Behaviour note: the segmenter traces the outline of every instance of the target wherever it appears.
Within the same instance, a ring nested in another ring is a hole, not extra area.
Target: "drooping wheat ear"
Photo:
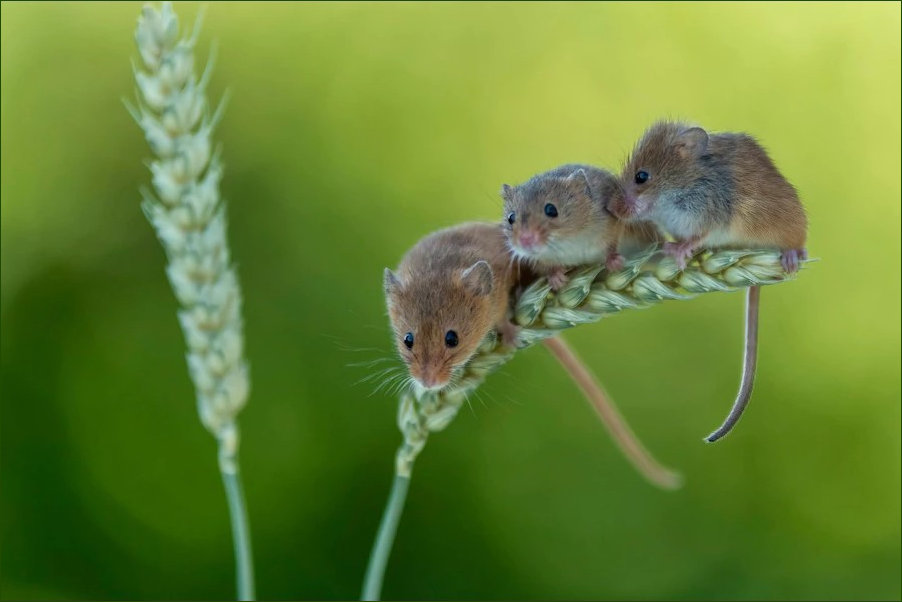
[[[144,132],[155,158],[149,163],[154,191],[144,189],[142,207],[165,250],[168,260],[167,275],[181,307],[177,315],[186,339],[188,369],[196,391],[197,406],[201,422],[219,441],[219,463],[227,494],[235,546],[238,599],[254,599],[254,582],[249,530],[237,458],[239,438],[236,416],[245,404],[249,393],[249,374],[245,360],[240,285],[231,261],[226,233],[226,208],[218,190],[223,171],[218,152],[214,153],[211,134],[222,113],[224,102],[211,114],[205,93],[212,65],[212,58],[199,80],[194,73],[194,51],[198,30],[197,25],[191,38],[180,38],[178,20],[169,1],[158,11],[148,5],[142,9],[134,36],[145,69],[133,66],[138,90],[138,109],[126,105]]]
[[[554,293],[544,278],[537,280],[520,295],[514,306],[515,322],[521,326],[520,338],[525,348],[577,325],[594,322],[623,310],[645,308],[665,300],[684,300],[700,293],[735,290],[749,286],[775,284],[795,277],[784,272],[779,252],[766,250],[725,250],[700,253],[681,271],[671,257],[651,249],[627,261],[623,269],[609,275],[600,265],[573,270],[565,287]],[[442,430],[450,423],[469,394],[479,386],[485,377],[510,359],[515,351],[500,344],[498,337],[492,332],[461,372],[453,387],[417,397],[413,390],[404,391],[400,399],[399,426],[405,440],[397,453],[396,470],[399,475],[409,477],[415,459],[424,446],[429,433]]]
[[[783,270],[778,250],[727,250],[698,252],[682,271],[673,259],[654,248],[650,249],[629,259],[623,269],[610,274],[598,265],[570,271],[568,283],[555,294],[545,278],[538,279],[516,299],[513,306],[515,322],[520,326],[521,348],[529,347],[574,326],[592,322],[627,309],[645,308],[666,300],[690,299],[694,294],[721,291],[732,291],[750,286],[774,284],[795,278]],[[363,600],[379,600],[384,572],[415,460],[424,447],[430,433],[442,430],[451,422],[466,399],[489,374],[511,359],[516,351],[502,345],[496,333],[490,333],[450,387],[438,392],[417,393],[413,389],[402,392],[399,405],[398,425],[404,439],[396,455],[394,486],[376,540],[364,584]]]

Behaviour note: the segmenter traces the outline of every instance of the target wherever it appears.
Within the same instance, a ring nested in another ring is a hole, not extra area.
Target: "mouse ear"
[[[563,179],[564,182],[570,190],[576,193],[584,194],[590,198],[592,195],[592,188],[589,184],[589,176],[586,172],[586,170],[581,167]]]
[[[475,263],[461,272],[461,281],[466,288],[477,295],[484,296],[490,294],[493,288],[493,272],[490,265],[484,260],[480,260]]]
[[[583,168],[579,168],[570,174],[565,180],[567,184],[572,190],[581,192],[584,191],[589,196],[591,196],[591,188],[587,173]]]
[[[504,200],[509,201],[512,199],[513,192],[513,188],[507,184],[503,184],[500,193]]]
[[[682,158],[699,157],[704,153],[708,144],[708,135],[706,131],[699,127],[692,127],[681,132],[678,136],[675,145],[676,150]]]
[[[383,282],[384,286],[384,290],[386,294],[390,294],[402,286],[400,281],[394,272],[392,272],[389,268],[385,268],[384,273],[384,277]]]

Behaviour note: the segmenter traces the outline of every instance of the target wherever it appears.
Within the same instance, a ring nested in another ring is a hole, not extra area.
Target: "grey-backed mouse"
[[[438,391],[451,383],[458,369],[468,362],[483,339],[493,329],[497,329],[506,345],[514,346],[516,339],[516,328],[509,320],[509,296],[517,281],[517,272],[514,268],[501,226],[496,223],[467,223],[435,232],[420,240],[403,258],[396,272],[386,268],[384,274],[384,288],[389,315],[399,353],[416,385],[427,391]]]
[[[661,121],[651,126],[636,145],[621,175],[621,190],[611,198],[608,207],[613,214],[628,222],[649,221],[676,238],[676,242],[666,244],[665,249],[682,267],[699,247],[753,248],[768,247],[781,250],[784,270],[794,273],[806,256],[807,218],[795,189],[779,172],[763,148],[750,136],[740,133],[709,133],[699,127],[679,122]],[[757,355],[758,287],[751,287],[748,292],[746,316],[746,345],[742,383],[730,414],[720,428],[706,438],[711,443],[727,434],[739,420],[751,396]]]
[[[657,240],[655,229],[649,224],[626,224],[615,218],[606,208],[606,204],[619,188],[618,179],[607,171],[590,165],[567,164],[534,176],[524,183],[514,187],[505,184],[500,192],[504,200],[504,216],[503,221],[511,250],[517,258],[527,260],[539,273],[547,276],[550,285],[556,290],[566,283],[565,269],[575,266],[604,262],[609,270],[618,269],[623,266],[622,250],[638,250]]]
[[[660,121],[649,128],[636,146],[621,176],[621,189],[609,202],[608,207],[614,215],[627,221],[649,221],[675,237],[678,241],[665,246],[683,268],[688,258],[700,247],[771,247],[782,250],[784,268],[791,272],[797,270],[799,260],[803,259],[807,227],[806,215],[794,188],[777,169],[763,148],[749,135],[738,133],[707,133],[704,129],[679,122]]]

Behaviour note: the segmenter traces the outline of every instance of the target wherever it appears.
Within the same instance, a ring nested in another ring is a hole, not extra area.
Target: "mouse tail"
[[[560,336],[544,339],[543,343],[576,383],[597,412],[602,422],[628,461],[651,483],[663,489],[676,489],[682,485],[682,475],[662,465],[645,449],[640,440],[636,437],[607,394],[582,361]]]
[[[750,286],[747,291],[746,312],[745,347],[742,378],[739,391],[729,414],[721,426],[705,438],[707,442],[712,443],[727,435],[737,424],[746,408],[751,397],[754,384],[757,360],[758,316],[759,312],[760,286]]]

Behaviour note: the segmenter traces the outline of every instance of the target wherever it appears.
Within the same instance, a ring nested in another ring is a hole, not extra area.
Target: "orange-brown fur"
[[[468,361],[482,340],[493,327],[503,331],[509,327],[507,319],[510,292],[516,281],[516,275],[500,224],[466,223],[433,233],[420,240],[403,258],[396,274],[386,269],[385,280],[386,301],[397,347],[402,359],[408,366],[410,375],[419,382],[447,384],[454,370]],[[456,331],[459,339],[458,346],[451,348],[445,344],[445,335],[450,330]],[[465,271],[482,261],[487,263],[491,271],[475,269],[464,277]],[[402,340],[408,331],[414,335],[414,346],[408,350]]]
[[[710,143],[711,153],[731,154],[737,186],[737,202],[734,208],[735,213],[731,226],[731,233],[738,244],[764,243],[782,248],[803,248],[806,242],[807,226],[807,217],[795,189],[780,173],[762,147],[749,136],[742,135],[732,139],[726,136],[714,135]]]

